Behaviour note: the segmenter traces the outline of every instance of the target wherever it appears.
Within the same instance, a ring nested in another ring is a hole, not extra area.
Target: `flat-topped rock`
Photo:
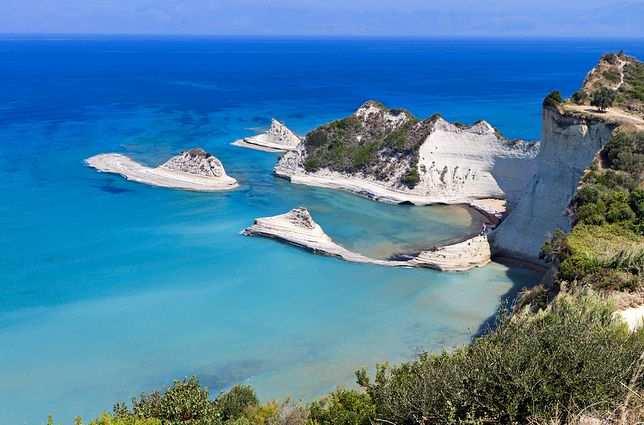
[[[273,152],[285,152],[296,149],[302,140],[283,124],[272,118],[271,126],[266,132],[250,137],[238,140],[232,143],[234,145],[259,150]]]
[[[124,155],[113,153],[95,155],[85,160],[87,165],[96,169],[101,172],[105,172],[118,174],[129,180],[151,185],[163,187],[197,191],[217,191],[230,190],[239,186],[235,179],[227,175],[222,164],[217,158],[203,150],[198,148],[187,151],[173,157],[158,167],[148,167],[141,164]]]
[[[242,231],[243,236],[260,236],[274,239],[300,247],[318,254],[337,257],[347,261],[394,267],[420,267],[431,268],[444,271],[464,271],[490,263],[491,256],[486,234],[481,234],[457,243],[438,247],[413,255],[409,255],[402,259],[381,260],[368,257],[351,251],[334,242],[313,219],[307,209],[300,207],[286,213],[271,217],[257,218],[251,226]]]

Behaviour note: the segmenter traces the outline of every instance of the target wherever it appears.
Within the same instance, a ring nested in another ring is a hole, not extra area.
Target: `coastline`
[[[492,224],[497,225],[506,213],[506,201],[498,198],[485,198],[479,199],[454,196],[426,196],[403,191],[394,190],[374,181],[338,175],[340,173],[329,173],[329,176],[324,176],[305,174],[291,174],[275,166],[274,174],[295,184],[345,191],[374,201],[395,204],[407,204],[419,206],[440,205],[461,205],[469,207],[486,217]]]
[[[277,240],[303,249],[319,255],[326,255],[342,259],[351,262],[371,264],[390,267],[411,267],[430,268],[442,271],[464,271],[487,265],[491,260],[491,252],[485,231],[457,242],[438,245],[415,254],[405,254],[395,255],[385,260],[372,258],[349,250],[333,241],[313,219],[308,211],[300,207],[283,214],[270,217],[257,218],[252,225],[243,230],[241,234],[245,236],[259,236]]]

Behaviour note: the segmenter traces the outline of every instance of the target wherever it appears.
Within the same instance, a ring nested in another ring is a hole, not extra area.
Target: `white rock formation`
[[[86,164],[101,172],[105,172],[118,174],[129,180],[156,186],[197,191],[216,191],[229,190],[238,187],[237,180],[227,175],[221,162],[215,157],[201,149],[192,149],[171,158],[163,164],[154,168],[145,166],[124,155],[112,153],[96,155],[85,160]]]
[[[296,208],[286,213],[271,217],[257,218],[252,226],[245,229],[242,233],[247,236],[261,236],[275,239],[292,244],[319,254],[337,257],[347,261],[397,267],[423,267],[436,269],[444,271],[464,271],[490,263],[491,254],[486,235],[479,235],[461,242],[424,251],[407,259],[395,260],[381,260],[370,258],[348,250],[334,242],[312,218],[307,209],[303,208]]]
[[[285,154],[274,168],[275,175],[289,179],[293,183],[346,190],[378,201],[422,205],[439,203],[452,204],[469,204],[488,214],[499,217],[505,210],[505,202],[494,202],[485,204],[485,199],[507,200],[510,206],[515,205],[534,174],[535,158],[538,152],[538,144],[519,141],[509,141],[501,137],[491,125],[483,120],[469,127],[454,125],[441,118],[418,122],[411,130],[417,129],[430,132],[420,147],[417,167],[420,181],[412,190],[400,184],[400,176],[405,173],[408,163],[398,158],[379,157],[388,177],[384,180],[362,173],[349,174],[323,169],[313,172],[307,172],[304,167],[307,154],[305,143],[300,144],[297,149]],[[370,122],[384,122],[393,129],[400,127],[412,117],[404,111],[391,112],[372,102],[368,102],[354,113],[368,127]]]
[[[491,235],[494,250],[496,254],[536,261],[543,244],[557,228],[569,232],[571,225],[567,211],[583,173],[591,164],[596,155],[609,140],[615,125],[591,117],[587,118],[564,112],[552,107],[543,107],[543,135],[540,152],[537,158],[537,167],[535,176],[528,186],[525,194],[511,213]]]
[[[642,306],[629,308],[617,311],[616,313],[625,321],[629,328],[629,330],[634,331],[643,326],[644,326],[644,305]]]
[[[232,143],[234,145],[259,150],[273,152],[285,152],[296,149],[302,140],[283,124],[276,120],[272,119],[271,127],[266,132],[250,137],[238,140]]]

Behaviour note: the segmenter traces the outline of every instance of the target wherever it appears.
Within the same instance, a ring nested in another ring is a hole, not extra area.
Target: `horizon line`
[[[116,32],[112,33],[104,32],[88,33],[66,32],[0,32],[0,37],[32,37],[36,38],[47,37],[98,37],[159,38],[217,38],[292,39],[298,38],[303,39],[419,39],[464,39],[501,40],[505,39],[546,40],[644,40],[644,35],[617,35],[607,36],[524,34],[501,34],[497,35],[485,34],[437,34],[417,35],[411,34],[407,35],[393,34],[276,34],[233,34],[201,33],[136,33]]]

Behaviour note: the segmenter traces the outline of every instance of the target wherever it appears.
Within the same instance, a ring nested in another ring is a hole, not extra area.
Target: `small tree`
[[[615,93],[613,90],[603,87],[592,93],[591,100],[591,106],[597,107],[600,112],[604,112],[611,106],[612,106],[615,99]]]

